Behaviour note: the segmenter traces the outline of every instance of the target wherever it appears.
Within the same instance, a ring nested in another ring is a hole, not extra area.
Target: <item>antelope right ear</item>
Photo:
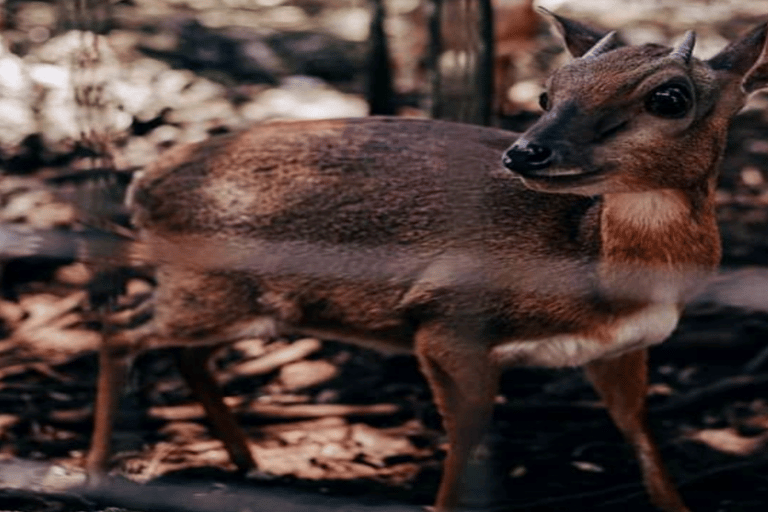
[[[556,14],[540,6],[538,10],[552,19],[554,24],[561,35],[570,54],[575,58],[579,58],[589,51],[595,44],[608,34],[608,31],[599,30],[582,23],[567,18]],[[616,48],[624,44],[616,38],[603,49],[606,51]]]
[[[756,62],[748,72],[742,82],[742,86],[746,93],[750,93],[759,89],[768,87],[768,23],[762,25],[763,37],[764,41],[762,50]]]
[[[728,73],[740,80],[745,93],[750,93],[768,86],[768,23],[763,23],[741,38],[733,42],[708,61],[711,68],[717,71]]]

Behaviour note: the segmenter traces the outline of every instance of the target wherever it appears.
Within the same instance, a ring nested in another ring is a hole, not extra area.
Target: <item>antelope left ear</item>
[[[550,18],[562,37],[566,47],[571,55],[575,58],[580,58],[598,43],[602,38],[608,34],[608,31],[596,29],[587,25],[554,13],[542,7],[538,7],[537,10]],[[605,51],[624,45],[620,40],[615,38],[606,43]]]
[[[737,77],[741,77],[742,88],[747,94],[768,86],[768,23],[764,23],[756,28],[740,39],[733,42],[715,56],[707,61],[712,69],[735,75]]]

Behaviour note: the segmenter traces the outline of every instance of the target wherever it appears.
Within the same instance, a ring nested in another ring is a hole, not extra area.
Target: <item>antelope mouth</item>
[[[586,170],[582,168],[572,167],[566,167],[562,168],[551,168],[536,170],[531,170],[518,173],[525,183],[532,183],[562,187],[582,185],[592,183],[600,178],[603,173],[601,170]]]

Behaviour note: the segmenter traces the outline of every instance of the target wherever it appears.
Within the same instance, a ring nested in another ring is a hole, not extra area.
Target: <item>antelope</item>
[[[170,150],[134,180],[129,198],[146,256],[156,265],[156,286],[151,324],[109,335],[101,352],[94,433],[86,470],[96,478],[107,469],[111,424],[128,354],[158,346],[183,346],[182,372],[197,393],[238,468],[256,467],[247,442],[204,365],[211,346],[247,337],[308,335],[415,354],[441,414],[449,445],[434,510],[445,512],[460,508],[465,470],[490,421],[501,369],[521,365],[552,367],[582,366],[618,428],[635,450],[650,501],[662,511],[679,512],[688,510],[666,470],[646,421],[647,349],[665,340],[675,328],[688,293],[700,279],[717,268],[721,254],[713,194],[729,123],[753,91],[768,86],[768,45],[764,23],[707,60],[692,57],[695,35],[689,31],[675,49],[658,45],[624,46],[613,32],[606,33],[552,13],[572,60],[550,76],[541,95],[542,117],[524,134],[454,123],[391,117],[271,123]]]

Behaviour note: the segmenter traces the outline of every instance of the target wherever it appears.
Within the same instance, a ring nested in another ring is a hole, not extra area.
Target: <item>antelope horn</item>
[[[689,64],[696,39],[696,35],[694,31],[690,30],[686,32],[686,33],[683,39],[671,52],[668,57],[675,60],[678,60],[685,64]]]
[[[608,51],[615,44],[616,36],[616,31],[611,31],[604,36],[598,41],[596,42],[594,46],[581,57],[583,59],[589,58],[593,58]]]

